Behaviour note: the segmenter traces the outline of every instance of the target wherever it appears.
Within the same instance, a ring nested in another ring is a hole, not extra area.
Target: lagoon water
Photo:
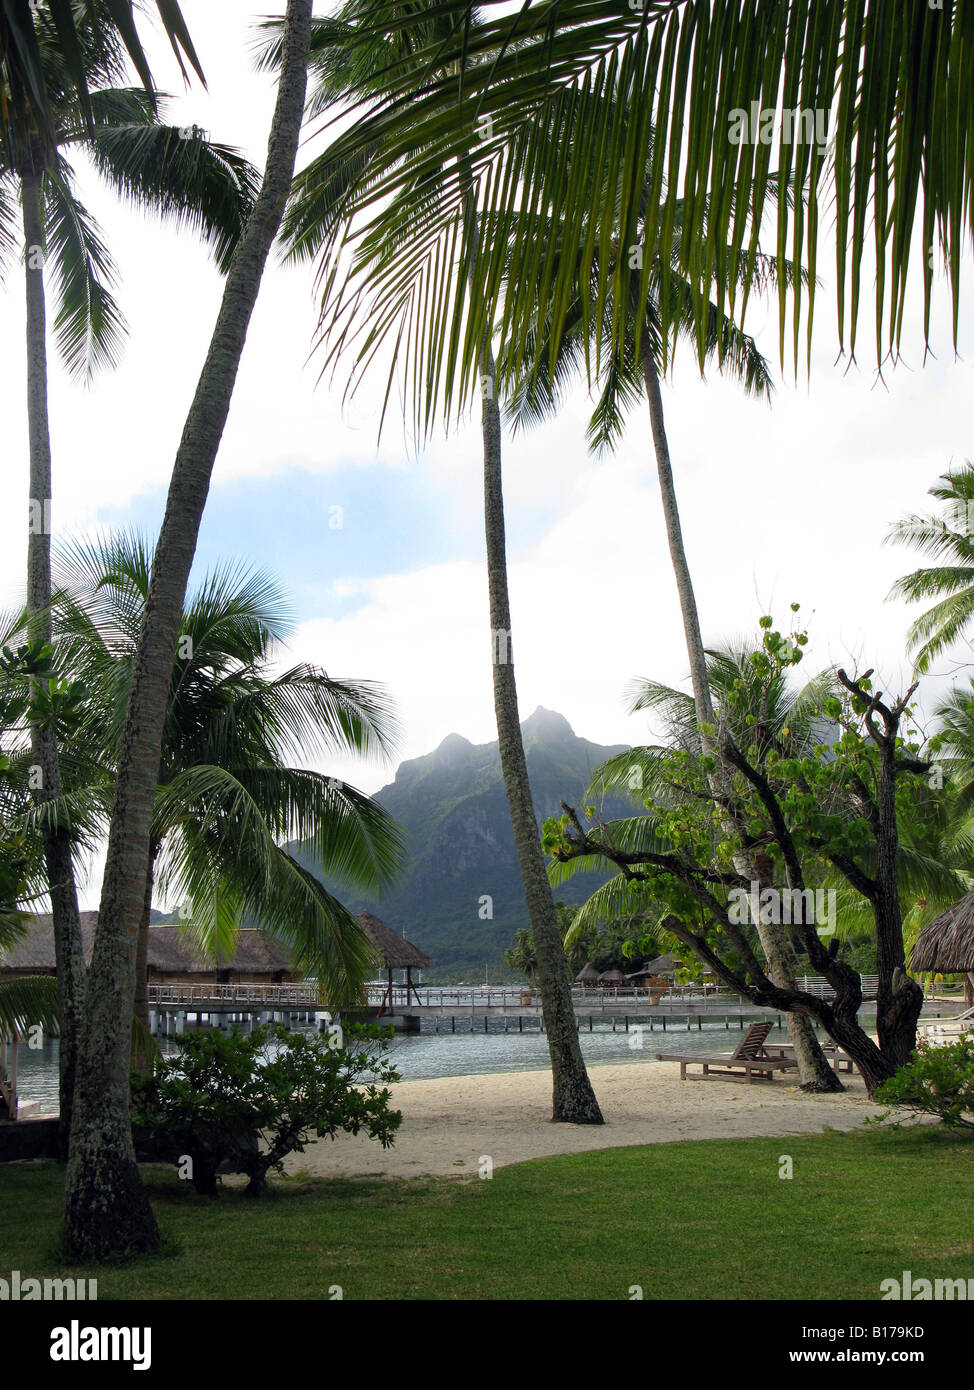
[[[388,1055],[404,1079],[430,1079],[439,1077],[534,1070],[549,1066],[547,1038],[538,1031],[503,1033],[503,1020],[490,1019],[490,1032],[484,1033],[481,1019],[474,1031],[434,1033],[432,1021],[424,1020],[422,1034],[396,1034]],[[584,1023],[579,1035],[582,1052],[587,1064],[652,1061],[656,1051],[680,1053],[733,1050],[740,1038],[739,1027],[713,1023],[688,1032],[684,1026],[669,1023],[665,1035],[658,1025],[652,1032],[644,1025],[640,1034],[631,1024],[627,1035],[620,1019],[615,1032],[603,1023],[590,1033]],[[57,1043],[50,1040],[37,1049],[20,1048],[18,1090],[21,1102],[40,1102],[42,1113],[54,1113],[57,1108]],[[773,1029],[768,1042],[786,1041],[786,1029]],[[177,1050],[164,1040],[161,1047],[167,1055]]]

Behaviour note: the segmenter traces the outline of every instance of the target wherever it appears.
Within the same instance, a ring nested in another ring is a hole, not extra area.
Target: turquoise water
[[[485,1035],[482,1020],[476,1020],[474,1031],[455,1032],[434,1033],[432,1022],[425,1020],[421,1034],[398,1034],[391,1043],[389,1057],[405,1079],[430,1079],[438,1077],[524,1071],[548,1067],[547,1039],[534,1027],[533,1031],[503,1033],[503,1019],[489,1019],[489,1030]],[[589,1064],[653,1061],[654,1052],[732,1051],[740,1037],[740,1029],[733,1025],[726,1030],[722,1022],[687,1031],[684,1025],[668,1023],[665,1035],[658,1024],[651,1033],[644,1024],[641,1035],[631,1026],[627,1035],[621,1019],[614,1034],[610,1025],[600,1024],[590,1034],[585,1021],[579,1035],[583,1055]],[[38,1049],[20,1048],[18,1090],[21,1102],[39,1102],[44,1113],[57,1110],[57,1043],[51,1040]],[[786,1040],[786,1031],[775,1029],[769,1036],[769,1042]],[[162,1044],[165,1052],[175,1051],[171,1044]]]

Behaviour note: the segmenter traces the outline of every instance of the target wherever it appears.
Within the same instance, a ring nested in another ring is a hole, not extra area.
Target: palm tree
[[[861,273],[874,241],[880,265],[875,281],[875,343],[880,361],[899,350],[909,275],[921,255],[927,338],[935,251],[939,247],[952,286],[954,342],[959,318],[960,267],[974,224],[968,188],[974,117],[974,51],[965,39],[971,17],[966,3],[943,9],[901,1],[845,0],[823,9],[798,0],[651,0],[629,6],[610,0],[534,0],[476,25],[474,4],[445,0],[437,9],[453,36],[413,48],[409,69],[391,68],[382,94],[364,93],[332,155],[348,168],[372,152],[370,178],[353,191],[345,220],[330,227],[321,248],[328,275],[347,265],[343,250],[389,235],[391,207],[397,226],[421,225],[423,237],[399,244],[385,262],[361,255],[348,294],[380,282],[417,289],[417,354],[442,358],[438,389],[454,399],[478,369],[485,322],[507,343],[524,341],[539,304],[553,304],[556,345],[573,292],[574,267],[544,254],[533,218],[559,217],[568,244],[586,246],[587,259],[638,225],[647,162],[651,169],[651,205],[663,211],[646,229],[640,300],[644,300],[655,260],[668,265],[677,244],[698,303],[714,292],[720,309],[743,318],[747,300],[730,269],[742,252],[753,258],[768,202],[776,202],[778,258],[805,263],[814,282],[823,220],[835,234],[839,340],[854,353],[860,321]],[[429,255],[438,239],[452,236],[461,165],[468,159],[481,214],[505,230],[479,264],[475,311],[454,296],[450,265]],[[361,43],[384,31],[412,33],[413,7],[396,0],[375,0]],[[788,331],[787,285],[778,283],[782,356],[787,338],[799,353],[803,307],[795,298]],[[742,137],[740,117],[780,108],[790,114],[766,142],[757,129]],[[621,349],[627,326],[620,314],[595,326],[600,346]],[[807,131],[818,112],[832,118],[834,136],[823,145]],[[609,273],[615,302],[621,301],[629,269],[620,257]],[[419,387],[415,403],[432,418],[440,406]],[[677,321],[677,305],[663,303],[663,329],[669,335]],[[922,206],[922,242],[912,234]],[[555,150],[573,150],[574,160],[552,157]],[[686,212],[679,230],[675,211],[682,200]]]
[[[887,598],[905,598],[909,603],[932,598],[940,600],[914,621],[908,633],[908,648],[915,653],[915,670],[920,674],[928,672],[932,663],[962,637],[974,616],[974,466],[966,462],[962,467],[947,472],[928,493],[946,504],[942,517],[911,515],[894,524],[886,538],[887,542],[910,545],[940,563],[919,569],[897,580]]]
[[[41,134],[53,142],[56,123],[51,111],[46,72],[41,46],[42,41],[57,43],[64,66],[70,72],[81,107],[90,118],[88,80],[84,55],[84,25],[95,25],[99,33],[117,30],[148,94],[155,87],[135,21],[138,0],[117,0],[110,6],[87,5],[82,13],[70,0],[0,0],[0,85],[7,99],[0,103],[0,142],[8,140],[10,127],[30,112]],[[179,66],[185,76],[184,55],[200,78],[204,76],[177,0],[156,0],[159,18],[172,46]]]
[[[501,765],[522,881],[538,963],[538,974],[553,1080],[553,1120],[578,1123],[602,1123],[602,1117],[583,1061],[565,965],[564,947],[541,849],[522,739],[515,676],[507,569],[502,470],[502,431],[489,324],[483,326],[477,369],[483,383],[482,424],[485,523],[494,700]],[[451,25],[445,27],[437,6],[402,5],[400,17],[408,11],[408,27],[398,23],[388,33],[372,25],[372,6],[362,0],[351,0],[332,18],[316,24],[313,68],[316,80],[309,107],[312,116],[344,98],[380,93],[391,72],[408,70],[415,47],[449,41]],[[312,257],[341,214],[351,188],[371,180],[370,150],[348,163],[336,162],[328,148],[299,175],[285,226],[293,257]],[[461,169],[457,215],[469,235],[470,258],[466,267],[472,285],[480,249],[473,192]],[[278,62],[278,47],[272,39],[265,52],[265,63]],[[358,37],[367,32],[366,45]],[[463,271],[456,282],[463,287]]]
[[[609,319],[619,312],[627,324],[622,347],[604,358],[598,381],[601,391],[588,428],[589,446],[598,451],[614,447],[623,433],[627,413],[643,395],[648,400],[651,431],[669,549],[680,602],[697,722],[702,731],[713,729],[715,717],[698,609],[686,554],[664,418],[661,383],[666,368],[663,301],[676,306],[676,334],[696,344],[702,336],[706,360],[720,359],[723,370],[743,383],[745,391],[769,400],[773,387],[770,368],[751,337],[740,330],[713,299],[701,307],[675,247],[671,264],[664,269],[657,257],[645,299],[640,299],[641,249],[652,214],[648,201],[650,168],[633,244],[626,249],[618,234],[610,249],[610,259],[625,259],[630,272],[618,310],[610,290],[602,301],[601,286],[610,277],[602,274],[598,258],[583,275],[584,246],[565,246],[558,223],[549,224],[545,238],[556,246],[555,255],[572,257],[576,266],[575,296],[567,311],[557,352],[553,352],[552,306],[538,316],[538,326],[526,341],[526,349],[508,366],[513,388],[511,412],[517,425],[525,425],[555,413],[574,381],[599,357],[595,321],[600,314]],[[835,1081],[807,1020],[797,1015],[788,1023],[798,1050],[803,1084],[832,1087]],[[775,283],[778,264],[758,251],[752,264],[743,257],[731,267],[746,293],[763,292]],[[784,933],[772,926],[764,930],[776,980],[784,987],[791,983]],[[797,277],[787,261],[782,272],[792,285]],[[742,854],[742,872],[755,873]],[[681,223],[685,206],[677,204],[677,222]]]
[[[8,123],[6,143],[0,149],[0,223],[12,221],[12,210],[19,201],[23,228],[27,310],[27,394],[30,459],[27,599],[33,642],[50,643],[52,467],[48,409],[46,266],[53,268],[56,291],[55,333],[61,354],[71,374],[85,378],[116,360],[125,326],[113,294],[114,268],[100,230],[79,198],[70,157],[75,152],[86,154],[114,190],[147,209],[201,231],[224,269],[254,196],[255,172],[236,152],[198,138],[182,139],[180,129],[162,123],[156,94],[124,86],[125,49],[120,31],[111,27],[104,2],[78,24],[77,39],[87,86],[83,102],[55,26],[40,24],[37,37],[51,126],[45,136],[30,110]],[[54,824],[44,833],[61,999],[62,1037],[60,1052],[60,1151],[66,1158],[85,979],[78,907],[68,827]],[[34,762],[41,772],[37,800],[57,804],[62,787],[57,742],[51,731],[36,730],[33,741]],[[0,244],[0,270],[17,246],[12,237]]]
[[[537,957],[529,928],[520,928],[516,931],[514,944],[505,951],[504,959],[506,964],[511,968],[523,974],[530,980],[537,971]]]
[[[135,651],[129,700],[119,748],[116,785],[98,922],[89,974],[89,994],[83,1029],[65,1193],[64,1246],[67,1259],[103,1258],[122,1251],[152,1251],[158,1247],[158,1230],[137,1169],[129,1119],[128,1069],[135,984],[135,948],[143,907],[161,749],[184,599],[211,476],[228,415],[235,381],[267,259],[276,237],[292,179],[304,113],[312,0],[288,0],[281,74],[260,193],[231,259],[222,303],[175,460],[164,521],[155,552],[144,623]]]
[[[317,977],[324,1000],[339,1006],[356,997],[373,963],[369,943],[356,920],[285,846],[295,840],[315,870],[375,893],[390,881],[401,861],[401,832],[373,800],[333,777],[292,764],[295,755],[348,754],[388,756],[394,749],[395,725],[384,689],[368,682],[342,681],[304,664],[276,673],[272,663],[289,630],[288,609],[277,583],[262,573],[227,565],[206,576],[185,607],[172,674],[138,943],[135,1018],[148,1028],[147,947],[153,889],[182,904],[185,924],[207,956],[230,953],[242,917],[254,921],[288,944],[302,970]],[[82,681],[89,694],[86,717],[75,739],[96,753],[103,771],[102,786],[88,789],[108,820],[111,787],[136,647],[145,614],[153,550],[141,537],[122,534],[96,543],[65,545],[58,568],[58,596],[55,608],[61,667]]]

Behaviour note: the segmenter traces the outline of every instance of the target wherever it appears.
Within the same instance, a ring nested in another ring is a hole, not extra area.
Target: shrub
[[[921,1040],[911,1061],[877,1089],[875,1099],[920,1113],[937,1115],[950,1128],[974,1130],[974,1037],[967,1036],[945,1045],[933,1046]]]
[[[400,1075],[383,1056],[391,1032],[373,1027],[351,1029],[347,1042],[335,1028],[326,1039],[290,1033],[281,1025],[260,1027],[247,1036],[236,1027],[229,1035],[213,1028],[180,1038],[178,1057],[158,1059],[151,1076],[132,1075],[133,1125],[157,1147],[161,1158],[178,1164],[201,1194],[217,1196],[217,1170],[223,1165],[249,1176],[248,1195],[264,1194],[268,1172],[283,1170],[283,1159],[293,1151],[301,1152],[311,1138],[363,1131],[388,1148],[403,1116],[389,1107],[390,1093],[381,1083],[398,1081]]]

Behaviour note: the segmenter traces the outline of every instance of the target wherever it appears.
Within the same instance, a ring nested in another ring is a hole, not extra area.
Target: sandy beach
[[[547,1070],[404,1081],[393,1086],[393,1103],[405,1116],[393,1148],[385,1150],[362,1135],[313,1142],[303,1154],[293,1154],[286,1164],[288,1172],[308,1171],[320,1176],[475,1176],[482,1155],[490,1155],[495,1168],[533,1158],[615,1147],[696,1139],[772,1136],[855,1128],[881,1109],[869,1101],[860,1077],[843,1075],[847,1093],[835,1096],[809,1096],[779,1079],[771,1083],[716,1079],[680,1079],[678,1062],[592,1065],[590,1073],[605,1119],[604,1126],[586,1127],[550,1123],[551,1079]]]

